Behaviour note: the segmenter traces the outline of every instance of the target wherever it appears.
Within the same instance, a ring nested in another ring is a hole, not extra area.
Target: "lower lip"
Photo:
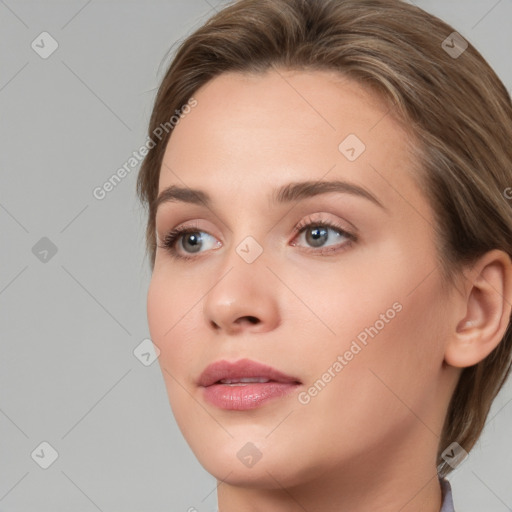
[[[253,409],[259,407],[270,400],[287,395],[298,388],[298,383],[270,382],[266,383],[249,383],[237,385],[219,384],[214,384],[204,388],[204,398],[212,404],[220,408],[230,410],[244,410]]]

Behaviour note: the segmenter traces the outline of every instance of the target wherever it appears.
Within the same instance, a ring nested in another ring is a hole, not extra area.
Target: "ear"
[[[467,367],[477,364],[490,354],[500,343],[511,319],[512,301],[512,262],[508,254],[500,250],[492,250],[483,255],[477,262],[464,272],[464,293],[455,300],[461,300],[460,308],[456,307],[454,311],[458,310],[460,318],[456,318],[454,331],[450,333],[445,350],[445,363],[455,367]]]

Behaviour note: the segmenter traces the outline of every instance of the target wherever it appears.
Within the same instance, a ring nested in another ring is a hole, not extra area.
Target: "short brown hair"
[[[508,91],[480,53],[470,44],[458,55],[448,52],[446,46],[454,48],[453,28],[433,15],[400,0],[239,0],[220,11],[180,44],[157,92],[148,130],[149,137],[205,83],[224,72],[263,73],[271,68],[337,71],[376,92],[390,107],[390,114],[406,127],[413,141],[418,164],[413,174],[429,199],[435,214],[439,261],[447,283],[452,283],[462,267],[492,249],[500,249],[512,256],[512,210],[504,192],[512,185],[512,106]],[[481,434],[492,402],[509,375],[512,355],[512,329],[510,320],[504,337],[495,350],[479,363],[463,370],[448,408],[437,454],[438,472],[443,477],[451,471],[440,455],[454,440],[469,452]],[[166,145],[172,133],[170,129],[146,156],[138,175],[137,192],[142,203],[149,208],[145,247],[150,254],[152,271],[155,263],[156,244],[154,203],[158,193],[159,176]]]

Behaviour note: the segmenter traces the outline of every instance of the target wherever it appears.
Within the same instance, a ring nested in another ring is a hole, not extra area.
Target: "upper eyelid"
[[[325,211],[318,211],[304,216],[298,221],[293,224],[292,228],[300,224],[305,222],[306,219],[312,222],[322,222],[332,224],[347,224],[348,228],[344,230],[352,233],[357,236],[359,230],[354,224],[345,218],[339,217],[342,220],[332,220],[329,218],[325,218],[326,215],[338,215]],[[204,221],[211,222],[205,218],[180,222],[178,225],[180,228],[183,223],[186,229],[197,227],[193,225],[188,225],[188,222],[195,223]],[[162,231],[166,233],[172,230],[165,227],[158,229],[158,222],[155,222],[155,232]],[[277,225],[285,221],[286,215],[276,223],[272,224],[272,225],[268,232],[274,230]],[[201,228],[196,228],[197,230],[209,232],[208,230]],[[167,224],[165,220],[161,220],[161,224]],[[233,233],[233,230],[228,227],[228,232]],[[318,216],[320,217],[311,219],[314,216]]]
[[[352,234],[355,236],[359,234],[358,228],[351,222],[345,219],[339,220],[334,220],[327,218],[322,217],[326,213],[322,212],[317,214],[322,216],[318,218],[312,218],[315,214],[311,214],[303,218],[294,225],[294,228],[300,225],[306,226],[317,223],[320,224],[326,224],[335,229],[339,229]],[[350,227],[346,228],[342,224],[346,224]]]
[[[341,221],[333,220],[324,217],[312,218],[312,216],[319,214],[310,214],[294,223],[292,227],[293,231],[307,227],[312,224],[327,225],[331,229],[341,230],[345,232],[357,235],[359,230],[350,222],[345,219]],[[165,237],[168,233],[174,230],[187,231],[199,231],[215,237],[206,227],[206,229],[197,225],[200,220],[193,220],[192,224],[188,224],[188,221],[184,221],[177,226],[171,229],[165,229],[167,228],[160,229],[156,228],[155,230],[158,236],[158,231],[162,231]],[[349,228],[344,228],[343,223],[349,224]],[[325,214],[323,211],[320,215]],[[269,232],[273,230],[272,228]]]

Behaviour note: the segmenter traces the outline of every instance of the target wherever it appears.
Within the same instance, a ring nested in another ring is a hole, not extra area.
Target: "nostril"
[[[255,324],[259,323],[260,322],[258,318],[253,316],[244,316],[246,317],[242,317],[237,321],[242,321],[245,319],[247,319],[250,323]]]

